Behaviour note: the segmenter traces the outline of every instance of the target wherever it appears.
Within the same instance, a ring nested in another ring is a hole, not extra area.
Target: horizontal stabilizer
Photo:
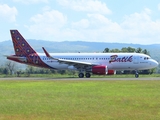
[[[3,55],[9,59],[17,59],[23,61],[27,61],[26,58],[26,57],[15,56],[11,55],[12,56],[5,55]]]

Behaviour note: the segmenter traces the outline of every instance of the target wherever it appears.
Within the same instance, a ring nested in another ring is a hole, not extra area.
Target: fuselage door
[[[133,59],[133,63],[135,64],[139,64],[139,56],[134,56]]]

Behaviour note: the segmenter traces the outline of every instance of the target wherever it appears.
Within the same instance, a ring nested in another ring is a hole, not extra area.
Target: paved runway
[[[145,77],[133,78],[38,78],[32,77],[34,78],[30,77],[14,77],[12,78],[0,78],[0,80],[80,80],[84,81],[88,80],[86,81],[91,80],[107,80],[105,81],[110,80],[160,80],[160,77],[151,77],[143,78]]]

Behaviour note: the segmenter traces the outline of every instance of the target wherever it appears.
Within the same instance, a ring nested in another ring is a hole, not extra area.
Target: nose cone
[[[151,65],[153,68],[158,67],[159,63],[157,61],[153,60],[152,59]]]

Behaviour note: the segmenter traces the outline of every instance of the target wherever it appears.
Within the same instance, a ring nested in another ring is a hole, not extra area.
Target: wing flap
[[[89,66],[94,65],[88,62],[77,61],[69,60],[62,59],[58,59],[58,60],[60,63],[71,64],[71,65],[76,64],[89,65]]]

